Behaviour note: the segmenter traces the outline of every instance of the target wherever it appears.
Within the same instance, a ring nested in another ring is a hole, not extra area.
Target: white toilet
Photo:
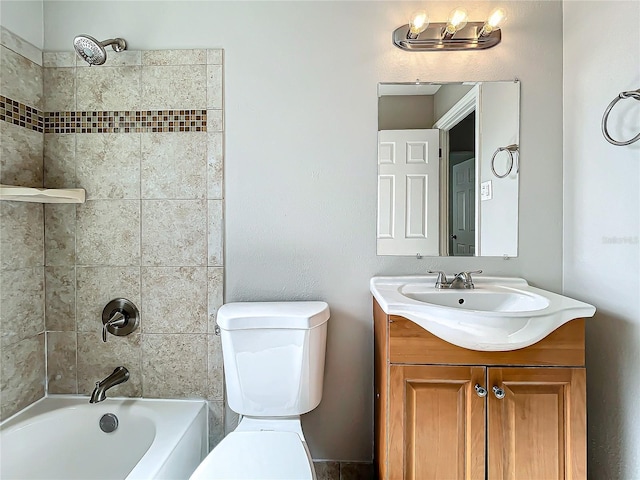
[[[315,480],[316,476],[301,426],[300,415],[309,412],[319,405],[322,396],[327,326],[329,307],[325,302],[305,301],[301,302],[262,302],[225,304],[218,311],[217,322],[220,327],[228,402],[231,409],[242,416],[236,429],[228,435],[214,448],[193,473],[191,480],[235,479],[252,480],[278,479]]]

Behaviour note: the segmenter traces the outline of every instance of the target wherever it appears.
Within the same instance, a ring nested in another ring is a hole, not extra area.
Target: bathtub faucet
[[[106,391],[111,388],[128,380],[130,375],[128,370],[123,366],[119,366],[107,377],[101,381],[97,382],[90,398],[90,403],[97,403],[106,400]]]

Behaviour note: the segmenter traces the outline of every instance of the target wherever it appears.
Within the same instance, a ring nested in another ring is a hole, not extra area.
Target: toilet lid
[[[203,461],[189,479],[194,480],[309,480],[313,478],[310,461],[301,439],[296,433],[290,432],[262,431],[233,432],[223,439]]]

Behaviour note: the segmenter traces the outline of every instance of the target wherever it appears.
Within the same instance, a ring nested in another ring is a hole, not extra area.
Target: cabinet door
[[[488,404],[488,477],[492,480],[557,480],[577,480],[586,479],[586,389],[585,370],[581,368],[488,368],[489,399]],[[494,385],[504,391],[504,398],[498,399],[493,390]]]
[[[485,422],[486,404],[485,399],[478,396],[474,388],[476,384],[485,387],[486,367],[390,365],[390,383],[388,469],[390,479],[443,480],[485,480]]]

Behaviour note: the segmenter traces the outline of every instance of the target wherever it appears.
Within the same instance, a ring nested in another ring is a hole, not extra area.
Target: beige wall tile
[[[128,66],[141,66],[141,51],[133,50],[127,50],[120,52],[115,52],[110,45],[109,47],[106,47],[107,53],[107,58],[105,63],[97,68]],[[76,55],[76,67],[91,67],[88,63]]]
[[[207,50],[192,49],[194,50],[166,50],[144,51],[142,53],[142,65],[148,65],[164,66],[167,65],[182,65],[207,64]]]
[[[0,269],[14,269],[40,266],[44,265],[44,240],[43,217],[43,204],[35,203],[9,202],[0,202]]]
[[[208,109],[207,112],[207,132],[216,132],[220,131],[220,132],[224,130],[223,115],[223,110],[216,110]]]
[[[209,320],[208,325],[208,333],[215,333],[216,322],[216,318],[218,310],[223,304],[224,284],[224,267],[208,267],[208,316]]]
[[[76,231],[77,265],[140,265],[140,202],[132,200],[94,200],[78,206],[77,211],[77,227]]]
[[[77,68],[77,87],[76,94],[77,110],[81,111],[126,110],[139,110],[141,106],[140,99],[140,66],[109,67],[105,66],[90,68]]]
[[[45,226],[44,238],[45,260],[47,266],[70,266],[75,264],[76,258],[75,252],[76,244],[76,205],[52,204],[44,206],[44,220]]]
[[[46,112],[63,111],[76,111],[76,69],[75,68],[44,68],[44,92],[43,107]]]
[[[87,199],[140,199],[140,155],[141,141],[140,134],[126,133],[92,133],[76,135],[76,167],[77,183],[86,190]]]
[[[207,349],[206,334],[143,334],[143,372],[144,378],[143,391],[145,397],[174,398],[205,398],[207,393]]]
[[[34,187],[43,187],[43,162],[42,158],[43,144],[43,134],[0,120],[0,184]]]
[[[207,181],[207,132],[182,132],[180,133],[148,133],[142,134],[142,163],[141,185],[142,199],[206,199]]]
[[[3,347],[1,351],[0,372],[0,415],[0,421],[5,419],[44,396],[45,365],[44,358],[44,333],[40,335],[28,338],[8,347]]]
[[[212,450],[221,442],[224,437],[225,415],[225,407],[224,402],[218,401],[208,401],[209,411],[209,449]]]
[[[141,294],[140,267],[77,267],[77,294],[77,307],[76,311],[77,319],[77,331],[82,332],[89,332],[100,333],[102,325],[102,312],[107,303],[116,298],[126,298],[135,304],[141,313],[141,324],[144,320],[144,313],[142,309]],[[109,335],[109,340],[122,338]],[[134,333],[141,333],[141,328]]]
[[[60,267],[45,267],[45,323],[47,331],[76,331],[76,278],[74,266],[62,266]]]
[[[207,106],[206,95],[206,65],[182,65],[178,66],[142,66],[142,109],[203,109]]]
[[[76,179],[76,156],[75,152],[76,144],[76,134],[44,134],[44,186],[48,188],[76,188],[78,185]]]
[[[208,228],[208,262],[209,266],[220,266],[224,265],[223,252],[223,204],[222,200],[208,200],[208,213],[209,217]]]
[[[142,285],[142,304],[144,308],[144,333],[207,333],[207,267],[142,267],[141,271]]]
[[[72,332],[47,332],[47,376],[48,380],[47,387],[48,393],[53,394],[77,394],[77,373],[76,354],[77,346],[76,331]]]
[[[208,381],[209,387],[208,400],[224,401],[224,387],[223,364],[222,348],[221,345],[220,336],[211,333],[208,337]]]
[[[223,69],[222,65],[207,65],[207,109],[223,109]]]
[[[135,333],[125,336],[116,337],[109,334],[107,343],[101,341],[100,332],[92,333],[78,332],[78,338],[77,361],[78,393],[90,395],[93,390],[96,382],[102,380],[112,373],[116,367],[123,366],[129,370],[130,376],[129,380],[124,383],[114,387],[107,392],[107,396],[116,397],[120,396],[129,397],[137,397],[142,396],[141,345],[141,336]]]
[[[223,134],[220,132],[207,132],[207,144],[208,148],[207,155],[208,159],[207,166],[208,199],[223,199],[223,169],[224,165],[223,156]]]
[[[206,201],[198,200],[142,200],[142,265],[171,266],[205,266],[207,259],[207,208]]]
[[[8,270],[0,272],[0,333],[3,346],[15,344],[27,338],[34,337],[44,331],[44,267],[38,267],[14,270]]]
[[[42,109],[43,105],[43,68],[39,65],[3,46],[0,46],[0,70],[2,73],[0,80],[0,95],[4,96],[38,109]]]
[[[43,52],[42,56],[43,58],[43,65],[45,68],[50,67],[54,68],[59,67],[76,67],[76,54],[73,50],[68,52]]]
[[[221,65],[223,62],[223,50],[221,49],[211,49],[207,50],[207,64],[212,64]]]

